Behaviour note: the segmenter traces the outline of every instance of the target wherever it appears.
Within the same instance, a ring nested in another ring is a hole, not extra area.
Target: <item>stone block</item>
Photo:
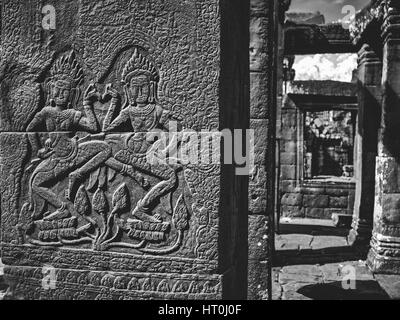
[[[327,187],[325,189],[325,193],[330,196],[335,197],[339,197],[348,196],[350,191],[354,193],[354,189],[341,188]]]
[[[324,186],[316,187],[307,187],[303,186],[301,190],[305,195],[314,195],[312,196],[321,195],[326,195],[326,190]]]
[[[268,296],[268,292],[269,284],[268,280],[269,278],[269,273],[270,263],[256,260],[249,260],[248,269],[248,300],[267,300]]]
[[[314,238],[314,240],[311,244],[312,249],[315,250],[319,250],[331,248],[336,248],[347,247],[348,245],[347,241],[345,237],[331,236],[319,236]]]
[[[292,127],[288,128],[283,127],[283,129],[281,135],[281,139],[284,140],[293,141],[297,141],[298,139],[298,131],[296,127]]]
[[[297,114],[296,110],[283,110],[282,113],[282,131],[289,130],[287,129],[297,130],[298,121]]]
[[[297,167],[293,165],[281,165],[281,179],[284,180],[295,180],[297,175]]]
[[[269,64],[269,60],[271,57],[269,53],[266,39],[268,39],[269,34],[270,30],[268,27],[269,21],[269,17],[261,16],[252,16],[250,19],[250,72],[257,72],[268,71],[267,67]]]
[[[282,205],[293,206],[301,206],[302,204],[303,195],[300,193],[287,193],[282,196],[281,203]]]
[[[353,209],[354,211],[355,201],[355,192],[351,192],[349,195],[348,200],[348,209],[352,211]]]
[[[305,216],[306,218],[319,219],[329,219],[332,217],[328,216],[327,218],[326,213],[328,212],[324,210],[326,209],[320,208],[305,208]]]
[[[250,3],[250,11],[252,16],[264,15],[262,16],[264,16],[268,14],[268,11],[270,8],[271,3],[267,1],[263,0],[251,0]]]
[[[297,206],[291,206],[283,205],[281,208],[281,217],[294,218],[300,218],[305,217],[305,212],[303,207]]]
[[[298,145],[296,141],[287,141],[283,140],[282,142],[281,140],[281,152],[296,153],[297,151]]]
[[[300,192],[300,188],[297,187],[297,181],[289,180],[282,180],[280,181],[281,187],[281,192],[285,192],[292,193]]]
[[[325,195],[304,195],[303,200],[303,205],[304,207],[313,208],[325,208],[329,206],[329,196]]]
[[[329,200],[329,207],[334,208],[343,208],[347,209],[348,207],[348,197],[330,197]]]
[[[267,210],[267,190],[265,189],[253,186],[249,186],[249,213],[254,214],[265,214]]]
[[[266,119],[268,115],[268,109],[271,105],[270,98],[268,94],[268,73],[251,72],[250,75],[250,119]]]
[[[383,205],[382,220],[386,222],[384,223],[395,224],[399,224],[400,222],[400,194],[384,194],[382,199]]]
[[[250,129],[254,130],[254,158],[255,164],[266,164],[266,157],[268,150],[267,151],[268,145],[268,120],[251,119],[250,124]]]
[[[351,228],[352,220],[352,215],[343,214],[342,212],[337,212],[331,211],[331,215],[333,222],[336,227],[343,228],[347,228],[347,229]]]
[[[280,161],[281,165],[296,165],[297,163],[297,154],[292,152],[282,152],[284,153],[280,153]]]
[[[248,242],[248,255],[250,260],[254,260],[265,261],[269,259],[270,252],[269,251],[269,244],[270,238],[269,229],[270,225],[268,216],[264,215],[249,215]]]

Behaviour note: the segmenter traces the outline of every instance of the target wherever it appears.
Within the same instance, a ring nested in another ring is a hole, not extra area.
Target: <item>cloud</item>
[[[357,67],[357,54],[315,54],[317,55],[297,56],[293,67],[296,71],[296,80],[332,80],[336,81],[349,82],[352,80],[353,72]]]
[[[357,11],[361,9],[369,4],[370,0],[314,0],[293,0],[289,11],[300,12],[314,12],[319,11],[324,14],[327,22],[337,21],[342,19],[347,15],[342,13],[343,7],[349,5],[354,6]]]

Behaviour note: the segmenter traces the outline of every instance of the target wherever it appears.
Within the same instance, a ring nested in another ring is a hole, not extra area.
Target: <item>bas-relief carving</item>
[[[11,243],[48,247],[82,248],[95,251],[118,250],[155,255],[164,255],[175,253],[187,244],[185,250],[192,250],[192,258],[214,259],[218,244],[206,241],[216,239],[216,216],[218,201],[218,167],[213,165],[196,167],[169,164],[168,159],[159,158],[156,165],[147,162],[146,155],[154,142],[148,140],[146,134],[154,130],[168,131],[171,121],[179,122],[170,111],[164,109],[157,100],[158,85],[160,78],[158,69],[144,48],[135,47],[130,50],[120,74],[121,92],[111,84],[103,85],[104,93],[100,95],[95,84],[90,84],[83,90],[84,72],[73,51],[62,54],[54,60],[49,70],[45,71],[41,87],[43,104],[26,127],[27,134],[2,134],[1,160],[4,178],[2,202],[3,220],[9,222],[3,224],[4,240],[15,238]],[[18,230],[18,240],[12,234]],[[6,229],[11,226],[16,227],[11,231]],[[206,199],[202,193],[209,194]]]
[[[91,135],[83,138],[71,137],[61,131],[81,130],[96,133],[101,131],[94,110],[94,102],[100,98],[94,85],[89,85],[84,96],[84,112],[77,111],[75,100],[79,101],[79,86],[83,79],[83,72],[72,53],[59,59],[50,70],[50,78],[46,80],[48,103],[34,118],[26,130],[31,131],[44,125],[47,131],[51,132],[42,149],[38,153],[39,160],[36,168],[33,172],[29,184],[30,202],[23,207],[23,215],[32,213],[33,218],[38,218],[28,232],[29,242],[36,245],[49,245],[54,246],[92,243],[94,249],[104,250],[114,247],[132,248],[143,252],[160,253],[168,253],[178,249],[181,244],[183,233],[188,226],[189,215],[183,195],[177,200],[174,210],[162,215],[153,212],[161,197],[170,194],[178,183],[177,170],[165,162],[154,167],[147,162],[146,155],[151,146],[146,137],[146,133],[157,128],[168,129],[168,117],[162,107],[156,104],[155,92],[158,80],[158,72],[150,61],[135,49],[122,74],[126,100],[119,113],[115,114],[120,102],[119,93],[108,84],[102,103],[111,96],[111,103],[103,127],[103,132],[109,132],[129,122],[134,133],[119,142],[122,146],[121,150],[115,153],[107,137]],[[143,198],[139,199],[126,220],[120,219],[120,215],[131,209],[129,190],[124,182],[115,190],[109,204],[106,195],[107,183],[112,181],[115,174],[122,174],[135,181],[138,187],[148,190]],[[164,249],[148,248],[148,244],[164,242],[171,233],[171,223],[177,233],[176,240],[172,246]],[[68,184],[64,197],[54,192],[51,188],[52,182],[61,180],[64,176],[68,176]],[[123,232],[138,243],[119,242]],[[161,181],[152,186],[143,174],[157,178]],[[54,212],[43,212],[46,205],[55,208]],[[90,175],[92,180],[86,185],[80,183]],[[100,222],[90,217],[94,213],[101,217]],[[92,189],[96,190],[90,199],[88,192]],[[85,224],[79,224],[79,217]],[[32,238],[36,230],[37,235]]]
[[[218,261],[220,165],[171,165],[162,159],[157,165],[150,165],[143,159],[148,147],[155,146],[144,139],[146,133],[155,129],[166,131],[171,120],[178,122],[178,126],[198,131],[203,129],[214,130],[219,127],[219,18],[217,1],[189,2],[151,0],[147,1],[103,1],[103,7],[85,0],[77,2],[70,1],[79,12],[79,20],[64,19],[67,4],[54,3],[60,15],[61,31],[45,32],[41,29],[41,1],[33,1],[28,5],[14,1],[3,1],[2,11],[9,19],[2,21],[2,49],[0,55],[1,114],[0,121],[0,180],[2,260],[6,265],[5,277],[16,295],[49,298],[100,299],[139,298],[198,298],[211,299],[220,296],[222,277],[218,275]],[[45,263],[57,268],[60,290],[46,292],[41,289],[42,267]],[[32,20],[27,31],[19,26],[26,24],[28,15]],[[81,284],[87,282],[89,289],[83,289]]]
[[[21,296],[26,299],[39,300],[47,299],[58,300],[118,300],[166,298],[171,299],[214,299],[220,295],[221,289],[221,276],[201,276],[181,275],[171,274],[167,277],[161,274],[141,273],[131,273],[131,274],[112,272],[104,272],[84,271],[80,272],[60,269],[57,273],[57,282],[58,288],[54,290],[44,290],[41,285],[43,278],[42,270],[39,268],[22,268],[16,267],[10,268],[6,267],[5,274],[12,281],[16,281],[13,285],[13,290],[15,297]],[[37,289],[31,290],[32,286]]]

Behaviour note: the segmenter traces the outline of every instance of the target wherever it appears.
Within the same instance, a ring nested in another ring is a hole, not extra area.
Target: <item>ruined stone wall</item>
[[[301,133],[303,130],[303,120],[304,114],[301,109],[301,105],[297,105],[297,101],[306,98],[307,102],[313,101],[312,96],[317,97],[317,95],[332,94],[332,82],[327,83],[313,82],[313,84],[299,81],[290,90],[291,94],[285,95],[282,105],[280,121],[280,142],[279,159],[280,167],[279,208],[281,217],[296,218],[331,219],[332,214],[339,214],[352,215],[354,207],[355,187],[355,183],[343,181],[304,180],[302,174],[301,166],[303,161],[300,157],[302,156],[302,148],[304,148],[304,141]],[[346,84],[342,84],[337,95],[350,96],[355,96],[355,86]],[[318,99],[323,102],[324,98],[314,98],[317,104]]]

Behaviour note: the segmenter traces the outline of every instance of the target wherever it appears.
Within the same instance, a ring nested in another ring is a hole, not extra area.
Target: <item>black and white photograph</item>
[[[261,310],[290,301],[400,300],[400,0],[0,0],[0,308],[14,301],[121,301],[147,313],[146,319],[249,318],[250,300]]]

